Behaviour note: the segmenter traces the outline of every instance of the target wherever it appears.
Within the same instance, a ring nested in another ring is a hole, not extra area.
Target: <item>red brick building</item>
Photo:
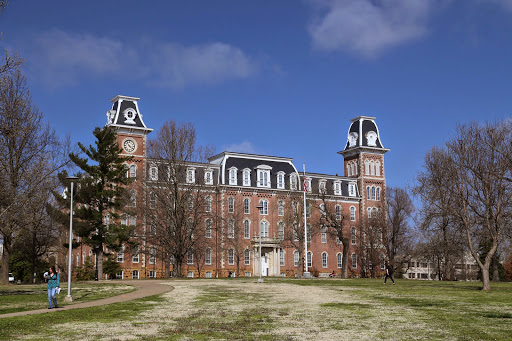
[[[212,157],[206,162],[190,162],[186,164],[186,178],[182,179],[184,188],[200,183],[205,205],[200,219],[201,233],[195,232],[193,238],[202,238],[202,243],[189,252],[181,267],[182,275],[190,277],[260,276],[296,276],[302,263],[296,248],[298,236],[291,227],[293,219],[299,218],[303,225],[303,196],[305,183],[307,202],[306,209],[307,223],[311,234],[308,239],[308,269],[314,276],[327,276],[332,273],[341,274],[343,246],[332,231],[323,225],[325,212],[327,206],[343,225],[344,235],[350,239],[348,266],[350,276],[361,276],[364,267],[374,267],[380,271],[384,264],[384,252],[380,251],[378,262],[365,259],[366,235],[361,229],[370,217],[385,206],[385,180],[384,155],[388,150],[383,147],[374,117],[358,116],[351,121],[345,146],[339,153],[344,159],[343,176],[312,173],[304,173],[295,166],[292,158],[239,153],[226,151]],[[153,160],[147,156],[147,135],[153,131],[143,121],[137,97],[117,96],[110,101],[114,104],[107,114],[107,124],[118,131],[118,142],[124,155],[133,157],[127,164],[129,176],[137,179],[130,188],[137,198],[135,206],[156,207],[154,194],[162,180],[161,160]],[[123,217],[122,223],[136,225],[141,246],[135,250],[126,249],[115,256],[123,268],[118,278],[164,277],[167,265],[172,272],[175,260],[163,251],[158,238],[142,238],[153,231],[149,217],[159,217],[159,210],[138,210],[135,217]],[[79,262],[84,259],[76,253],[73,259]],[[257,232],[261,230],[261,258],[259,254],[260,237]]]

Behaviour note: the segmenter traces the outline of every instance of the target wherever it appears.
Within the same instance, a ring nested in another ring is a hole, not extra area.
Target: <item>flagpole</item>
[[[309,277],[308,264],[308,258],[307,260],[308,255],[307,242],[308,242],[307,237],[307,210],[306,201],[307,183],[305,173],[305,163],[303,163],[303,176],[304,180],[303,185],[304,205],[303,203],[304,209],[304,229],[305,233],[304,237],[305,247],[305,258],[304,256],[305,262],[305,272],[302,277]]]

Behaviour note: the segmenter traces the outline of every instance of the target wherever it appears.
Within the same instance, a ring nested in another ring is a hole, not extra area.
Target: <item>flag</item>
[[[305,176],[304,177],[304,183],[303,188],[304,186],[304,192],[307,192],[307,180]]]

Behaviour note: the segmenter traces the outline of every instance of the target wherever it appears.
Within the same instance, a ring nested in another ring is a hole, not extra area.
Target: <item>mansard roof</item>
[[[151,132],[154,129],[147,128],[142,118],[142,115],[139,110],[137,101],[141,98],[139,98],[119,95],[110,100],[113,104],[112,109],[107,112],[107,126],[127,129],[132,130],[138,130],[147,133]]]
[[[353,148],[362,147],[366,147],[376,149],[381,149],[387,151],[383,146],[378,128],[375,122],[375,117],[359,116],[351,120],[352,123],[348,131],[347,141],[343,152]]]

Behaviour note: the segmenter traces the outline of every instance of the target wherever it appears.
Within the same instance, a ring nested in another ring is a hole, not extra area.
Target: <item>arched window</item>
[[[247,168],[243,170],[243,186],[249,186],[251,185],[250,181],[250,169],[247,169]]]
[[[327,263],[327,259],[328,255],[327,252],[322,252],[322,266],[323,268],[327,268],[328,264]]]
[[[367,200],[371,200],[371,187],[367,186],[366,188],[367,196]]]
[[[336,205],[335,208],[336,220],[339,220],[337,221],[341,220],[341,207],[340,205]]]
[[[229,185],[237,185],[237,168],[233,167],[232,166],[229,170]]]
[[[232,219],[231,218],[228,222],[228,238],[234,238],[235,232],[234,220]]]
[[[371,198],[372,200],[376,200],[376,188],[372,186],[371,189]]]
[[[262,199],[261,201],[260,199],[260,206],[262,206],[260,213],[263,215],[268,215],[268,201],[266,199]]]
[[[278,225],[278,236],[279,240],[284,240],[284,222],[279,222]]]
[[[207,265],[211,265],[212,263],[212,249],[210,248],[206,248],[205,255],[205,264]]]
[[[294,252],[294,266],[297,267],[299,266],[299,253],[296,249]]]
[[[380,187],[377,187],[376,190],[376,200],[380,201],[381,199],[381,191]]]
[[[262,220],[260,223],[260,234],[262,238],[268,238],[269,234],[269,224],[266,220]]]
[[[371,162],[370,160],[370,175],[375,175],[375,167],[373,159]]]
[[[280,248],[279,259],[280,257],[280,266],[285,266],[285,252],[283,248]]]
[[[209,213],[210,211],[211,213],[212,205],[212,200],[211,196],[207,196],[205,199],[205,212]]]
[[[357,269],[357,256],[354,252],[352,255],[352,267],[353,269]]]
[[[278,203],[278,216],[284,216],[284,202],[283,200],[279,200]]]
[[[136,176],[136,172],[137,168],[136,165],[132,164],[131,166],[130,164],[129,171],[129,177],[131,178],[135,178]]]
[[[250,239],[250,221],[248,220],[244,220],[244,238],[246,239]]]
[[[355,221],[356,219],[356,208],[352,206],[351,208],[350,206],[350,219],[351,221]]]
[[[377,161],[375,164],[376,170],[376,175],[379,176],[381,175],[381,166],[380,162]]]
[[[366,175],[370,175],[370,171],[369,160],[365,160],[365,173]]]
[[[297,179],[296,174],[291,174],[290,177],[290,189],[293,190],[297,190]]]
[[[352,176],[351,171],[351,163],[347,163],[347,175],[348,177]]]
[[[357,169],[357,163],[355,162],[353,163],[352,164],[352,173],[353,175],[357,175],[358,174]]]
[[[337,253],[337,268],[342,268],[342,253]]]
[[[277,177],[277,188],[280,189],[284,189],[285,187],[285,173],[283,172],[278,172]]]
[[[139,271],[137,270],[133,270],[132,273],[132,279],[139,279]]]
[[[212,220],[208,218],[205,222],[205,237],[208,238],[212,238]]]
[[[351,244],[354,245],[356,244],[356,229],[355,227],[351,227]]]
[[[228,213],[234,213],[234,209],[235,201],[234,197],[229,197],[228,200]]]
[[[244,198],[244,214],[249,214],[250,212],[250,199],[248,198]]]
[[[377,218],[377,208],[373,207],[375,208],[372,208],[372,218]]]
[[[312,254],[309,250],[307,254],[307,265],[308,267],[312,267]]]

